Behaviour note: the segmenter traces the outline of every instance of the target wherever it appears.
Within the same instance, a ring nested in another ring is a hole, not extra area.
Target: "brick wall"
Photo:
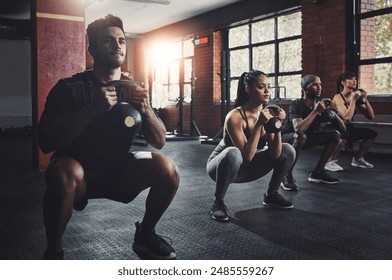
[[[208,45],[197,47],[195,47],[194,58],[194,68],[196,80],[195,82],[194,103],[194,120],[203,135],[213,136],[220,130],[220,104],[215,102],[215,98],[220,98],[221,93],[220,80],[219,72],[220,74],[220,60],[221,42],[220,33],[216,32],[207,32],[199,35],[201,36],[210,36],[211,41]]]
[[[66,3],[61,1],[49,0],[43,0],[39,1],[34,1],[32,18],[35,23],[33,27],[36,39],[32,42],[32,56],[33,62],[32,69],[33,121],[33,136],[34,167],[44,171],[49,162],[50,154],[43,154],[39,147],[36,139],[38,122],[44,108],[47,96],[50,90],[60,78],[63,78],[84,70],[86,65],[85,50],[85,40],[84,11],[85,1],[75,0],[71,0]]]
[[[346,21],[345,17],[346,13],[346,1],[336,0],[326,0],[321,4],[317,5],[310,1],[301,0],[302,10],[302,62],[303,74],[315,74],[319,76],[323,84],[323,95],[331,97],[336,93],[336,79],[341,72],[345,71],[346,51],[346,36],[345,32]]]
[[[346,69],[347,57],[356,55],[347,53],[346,41],[347,1],[337,0],[324,0],[322,4],[315,4],[310,0],[301,0],[302,12],[302,74],[316,74],[321,78],[323,85],[323,96],[332,97],[336,92],[336,82],[338,75],[344,71],[354,69]],[[221,107],[219,103],[221,92],[220,72],[221,54],[222,45],[220,32],[209,29],[192,34],[194,37],[210,36],[211,40],[210,45],[195,47],[194,62],[195,87],[194,98],[194,120],[202,134],[211,137],[217,133],[221,127]],[[360,78],[360,84],[363,88],[371,90],[374,79],[374,71],[370,65]],[[173,128],[178,121],[178,110],[174,107],[169,107],[164,109],[167,122],[165,122],[169,130]],[[373,104],[376,114],[390,114],[392,103],[374,101]],[[187,133],[185,126],[189,121],[188,106],[184,106],[184,134]],[[364,49],[371,48],[373,34],[364,32],[365,41],[370,43]],[[372,0],[363,0],[367,5],[371,5]],[[288,104],[282,104],[282,108],[287,108]]]

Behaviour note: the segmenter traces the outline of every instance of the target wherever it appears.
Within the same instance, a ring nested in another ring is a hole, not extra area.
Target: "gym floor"
[[[375,165],[374,170],[361,170],[350,167],[352,152],[341,153],[340,162],[345,171],[335,174],[341,181],[335,186],[307,183],[307,176],[317,160],[319,152],[318,148],[305,151],[301,156],[293,173],[301,190],[296,193],[282,191],[284,195],[294,203],[295,208],[288,211],[262,207],[262,196],[266,190],[270,174],[254,182],[243,184],[232,184],[229,189],[225,201],[229,209],[230,223],[220,223],[212,220],[208,213],[213,201],[214,183],[206,174],[205,163],[214,146],[190,141],[169,141],[161,152],[170,155],[179,166],[181,175],[180,187],[174,200],[157,227],[157,233],[171,239],[179,260],[206,260],[210,259],[227,260],[243,259],[298,260],[337,260],[353,259],[375,260],[392,258],[392,212],[391,166],[392,154],[368,153],[367,160]],[[42,196],[45,189],[44,174],[32,171],[31,137],[0,137],[0,260],[18,260],[41,259],[45,246],[45,237],[42,216]],[[135,228],[134,223],[142,219],[147,190],[129,204],[123,204],[104,199],[90,200],[86,209],[81,212],[75,211],[64,235],[65,259],[88,260],[92,259],[111,260],[139,259],[132,251],[132,244]],[[149,147],[134,146],[133,150],[149,150]]]

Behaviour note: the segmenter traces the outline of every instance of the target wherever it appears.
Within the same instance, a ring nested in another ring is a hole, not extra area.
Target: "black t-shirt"
[[[41,118],[45,118],[44,124],[39,124],[44,126],[42,135],[39,135],[39,142],[41,147],[47,147],[46,152],[54,151],[55,155],[67,155],[75,158],[79,160],[107,159],[121,157],[129,152],[134,134],[120,129],[118,125],[113,119],[115,112],[114,107],[109,112],[103,113],[96,113],[92,119],[91,114],[84,109],[93,101],[96,88],[104,85],[95,82],[91,71],[88,70],[74,75],[71,77],[59,80],[50,92],[47,98],[44,111]],[[118,102],[130,102],[130,94],[121,91],[118,95]],[[56,146],[59,138],[66,139],[61,143],[66,143],[64,147]],[[121,80],[128,80],[130,79],[122,75]],[[87,123],[80,120],[91,118]]]
[[[309,116],[313,109],[310,108],[305,104],[304,99],[297,99],[290,105],[289,110],[288,119],[286,123],[282,129],[282,134],[285,134],[295,132],[294,129],[292,121],[293,119],[298,118],[304,119]],[[312,131],[319,129],[322,122],[321,117],[317,116],[315,120],[313,122],[305,132],[305,134],[310,134],[314,132]]]

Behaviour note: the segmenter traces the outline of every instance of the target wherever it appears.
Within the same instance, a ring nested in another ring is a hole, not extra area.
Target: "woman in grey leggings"
[[[269,101],[270,96],[269,91],[270,86],[266,74],[257,70],[243,73],[238,84],[237,97],[234,109],[227,114],[224,125],[223,138],[209,157],[206,168],[209,175],[216,183],[215,200],[210,213],[213,219],[223,222],[228,222],[227,208],[224,203],[224,197],[230,183],[240,183],[253,181],[262,177],[274,169],[267,192],[264,194],[263,205],[286,209],[293,208],[293,204],[279,194],[278,190],[284,175],[289,170],[295,159],[295,150],[290,144],[282,144],[280,132],[266,133],[264,126],[270,118],[275,117],[282,120],[287,116],[283,109],[273,110],[264,107]]]

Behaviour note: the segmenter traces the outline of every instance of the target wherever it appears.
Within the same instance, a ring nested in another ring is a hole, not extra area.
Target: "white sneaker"
[[[368,169],[373,168],[374,166],[366,161],[363,157],[357,160],[356,161],[354,156],[351,163],[351,166],[356,167]]]
[[[343,169],[338,163],[337,165],[337,160],[332,160],[328,162],[327,162],[325,166],[325,168],[326,170],[335,172],[342,171]]]

